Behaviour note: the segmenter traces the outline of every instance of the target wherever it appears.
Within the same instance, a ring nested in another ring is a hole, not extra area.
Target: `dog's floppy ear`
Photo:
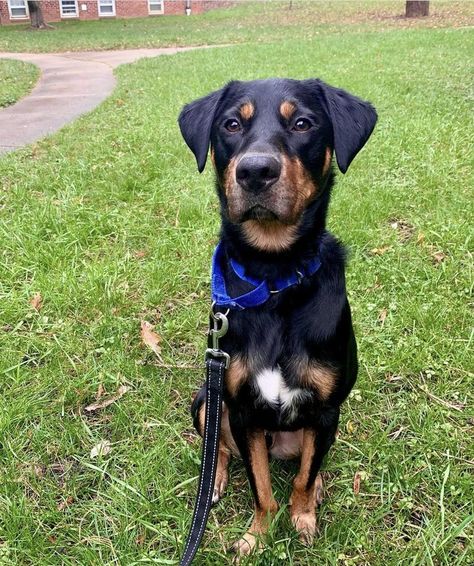
[[[346,172],[353,159],[366,143],[374,128],[377,120],[377,113],[373,106],[368,102],[358,98],[341,89],[332,87],[317,79],[326,112],[332,122],[334,141],[334,147],[337,163],[342,173]]]
[[[207,155],[209,147],[212,124],[214,119],[216,109],[223,93],[223,89],[213,92],[184,106],[179,116],[178,120],[181,133],[186,143],[195,156],[199,172],[203,172],[207,159]]]

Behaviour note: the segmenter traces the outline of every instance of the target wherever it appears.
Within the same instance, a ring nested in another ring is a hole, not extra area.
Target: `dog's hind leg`
[[[339,418],[339,409],[329,410],[321,417],[319,422],[315,424],[315,428],[305,428],[304,433],[300,469],[293,483],[293,489],[290,499],[292,522],[299,534],[301,542],[308,545],[312,542],[317,529],[316,518],[316,505],[322,503],[323,489],[322,479],[319,472],[323,459],[335,439],[335,435]]]
[[[218,459],[212,501],[214,505],[221,499],[228,484],[228,467],[232,453],[238,456],[238,450],[233,439],[230,430],[228,412],[225,402],[223,402],[221,427],[221,431],[218,452]],[[203,436],[205,422],[206,392],[206,385],[203,385],[194,398],[191,408],[194,425],[198,433]]]

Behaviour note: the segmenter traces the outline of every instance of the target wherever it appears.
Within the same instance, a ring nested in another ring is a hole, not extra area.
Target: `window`
[[[28,9],[27,4],[27,0],[8,0],[8,4],[10,16],[11,19],[22,18],[24,19],[29,17]]]
[[[68,17],[77,17],[78,15],[78,11],[77,0],[60,0],[61,17],[65,18]]]
[[[164,10],[164,4],[163,0],[148,0],[148,4],[149,12],[150,15],[161,14],[163,14]]]
[[[115,16],[115,0],[99,0],[99,16]]]

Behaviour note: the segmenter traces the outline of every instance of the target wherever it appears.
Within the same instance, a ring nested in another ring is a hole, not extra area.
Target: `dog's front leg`
[[[299,534],[301,542],[308,545],[312,543],[317,529],[316,516],[316,505],[322,503],[323,491],[323,483],[319,472],[323,459],[334,441],[339,418],[339,409],[328,412],[327,418],[321,418],[321,422],[313,428],[305,428],[304,433],[300,469],[294,481],[292,494],[290,498],[291,512],[291,520]]]
[[[255,513],[251,526],[246,534],[234,544],[233,549],[238,555],[245,555],[251,553],[258,543],[258,537],[266,533],[271,520],[277,511],[278,507],[272,493],[267,446],[263,430],[253,430],[242,426],[240,420],[231,417],[230,421],[232,433],[238,447],[245,466],[255,502]]]

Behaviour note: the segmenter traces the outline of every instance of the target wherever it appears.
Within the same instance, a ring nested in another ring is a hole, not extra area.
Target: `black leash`
[[[187,566],[191,564],[202,539],[210,510],[216,472],[221,422],[223,386],[225,371],[229,364],[230,359],[228,354],[219,349],[219,339],[226,334],[228,327],[227,316],[219,312],[215,313],[211,311],[214,326],[210,330],[210,337],[211,347],[206,350],[206,405],[201,468],[197,495],[193,517],[180,566]]]

